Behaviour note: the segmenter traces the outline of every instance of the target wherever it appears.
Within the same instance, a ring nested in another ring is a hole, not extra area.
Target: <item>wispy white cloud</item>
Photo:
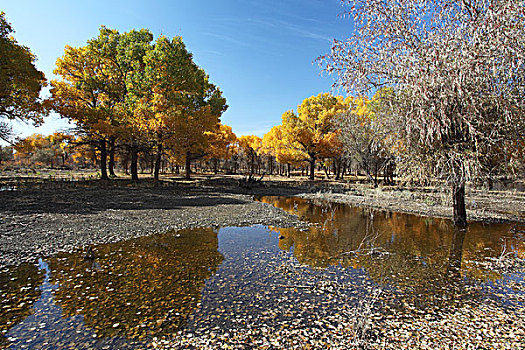
[[[212,55],[219,56],[226,56],[226,54],[222,52],[214,50],[204,50],[204,52]]]
[[[321,34],[320,33],[305,29],[304,28],[294,24],[287,22],[283,21],[279,21],[281,25],[291,31],[300,36],[311,39],[318,40],[329,41],[329,42],[333,39],[327,35]]]
[[[282,56],[282,52],[278,50],[270,50],[268,45],[260,45],[260,43],[266,41],[264,36],[261,35],[256,37],[254,36],[248,40],[241,40],[236,37],[229,35],[213,32],[202,32],[203,35],[209,36],[220,40],[221,41],[230,43],[239,46],[244,47],[263,54],[268,55],[278,56],[278,57]]]
[[[235,44],[241,46],[250,47],[254,46],[248,43],[248,42],[234,38],[234,37],[223,34],[211,32],[203,32],[204,35],[210,36],[218,39],[222,41],[224,41]]]
[[[314,31],[306,29],[302,26],[288,22],[289,21],[280,20],[272,19],[274,20],[254,19],[253,22],[257,24],[278,29],[284,29],[294,34],[294,35],[310,39],[326,41],[331,41],[332,39],[330,36]]]

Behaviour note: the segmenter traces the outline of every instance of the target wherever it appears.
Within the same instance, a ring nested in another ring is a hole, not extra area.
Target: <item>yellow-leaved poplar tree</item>
[[[342,96],[334,96],[328,93],[324,93],[307,98],[298,107],[297,114],[293,111],[289,111],[282,115],[282,129],[286,142],[294,147],[296,151],[302,155],[304,160],[308,161],[310,166],[309,179],[314,180],[315,167],[316,161],[321,158],[327,157],[334,152],[332,148],[335,143],[334,138],[337,131],[336,122],[337,118],[347,110],[347,106]]]

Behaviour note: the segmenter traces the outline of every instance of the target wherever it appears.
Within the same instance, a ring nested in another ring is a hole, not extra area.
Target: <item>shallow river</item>
[[[361,209],[338,204],[311,203],[297,198],[263,197],[258,199],[298,215],[313,225],[307,231],[259,226],[255,227],[187,230],[97,246],[72,254],[65,254],[0,272],[0,349],[40,348],[109,349],[143,348],[170,340],[181,347],[211,347],[240,344],[250,348],[296,348],[355,345],[367,340],[379,342],[390,337],[394,326],[420,319],[427,325],[439,323],[462,310],[476,310],[486,304],[491,315],[505,315],[502,326],[495,325],[471,340],[457,339],[451,341],[483,344],[503,332],[511,335],[501,344],[521,344],[520,322],[525,310],[525,272],[521,269],[514,269],[507,262],[522,262],[525,257],[524,228],[510,224],[471,224],[467,231],[455,231],[448,220]],[[410,336],[425,337],[411,331]]]

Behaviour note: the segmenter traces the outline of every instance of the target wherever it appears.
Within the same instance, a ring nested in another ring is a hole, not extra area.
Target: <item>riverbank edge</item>
[[[379,194],[361,195],[326,192],[320,192],[312,193],[303,193],[298,195],[298,197],[309,200],[344,204],[356,207],[369,208],[375,210],[381,210],[415,215],[419,216],[449,219],[453,219],[453,209],[450,203],[441,204],[442,196],[433,194],[411,193],[404,197],[398,194],[384,193]],[[469,196],[467,199],[467,218],[469,222],[496,223],[510,223],[525,224],[525,198],[502,198]]]

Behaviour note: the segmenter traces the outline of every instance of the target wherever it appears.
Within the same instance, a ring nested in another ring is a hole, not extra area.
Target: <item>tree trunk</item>
[[[122,161],[121,166],[124,168],[126,176],[127,175],[129,175],[129,162],[130,154],[129,149],[128,151],[125,155],[125,156]]]
[[[187,152],[185,160],[185,177],[186,179],[190,179],[191,169],[191,159],[190,154],[191,153]]]
[[[310,180],[314,180],[315,178],[315,157],[311,156],[310,161],[309,159],[310,164],[310,168],[309,177]]]
[[[383,173],[384,180],[384,184],[387,185],[394,185],[393,176],[393,161],[390,159],[388,159],[385,164]]]
[[[454,225],[459,228],[465,228],[467,225],[467,218],[465,200],[465,181],[461,180],[453,183],[452,193],[453,197],[453,215]]]
[[[161,164],[162,154],[163,149],[161,143],[159,143],[157,147],[157,151],[155,160],[154,169],[154,181],[155,183],[159,181],[159,177]]]
[[[100,165],[101,175],[100,179],[103,180],[108,180],[107,167],[107,151],[106,140],[100,140],[99,144],[100,152]]]
[[[138,149],[136,146],[132,146],[130,151],[131,153],[131,166],[130,164],[131,177],[133,182],[137,182],[139,181],[138,172]]]
[[[338,159],[334,158],[333,163],[333,172],[335,176],[335,180],[339,180],[340,176],[340,164]]]
[[[287,177],[290,178],[291,176],[291,166],[289,162],[287,165]]]
[[[325,172],[326,178],[329,179],[330,179],[330,175],[328,171],[328,167],[324,166],[323,167],[323,168]]]
[[[116,175],[114,171],[115,161],[115,139],[116,138],[112,137],[109,142],[109,162],[108,166],[109,174],[111,177],[116,177]]]
[[[363,169],[365,172],[366,176],[373,185],[375,189],[376,188],[378,187],[377,178],[374,178],[371,173],[369,163],[367,162],[364,163]]]

